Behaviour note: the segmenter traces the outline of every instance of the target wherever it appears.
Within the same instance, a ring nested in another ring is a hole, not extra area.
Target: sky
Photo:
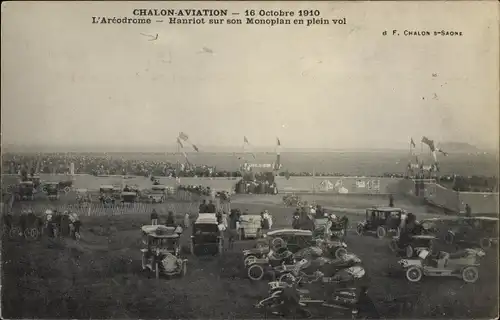
[[[419,141],[424,135],[439,142],[454,141],[469,143],[480,147],[499,148],[498,3],[494,2],[450,2],[303,3],[176,3],[118,2],[60,3],[2,2],[1,89],[2,145],[125,146],[155,146],[174,145],[179,131],[185,132],[200,149],[210,146],[241,146],[245,135],[253,146],[274,146],[278,136],[284,148],[407,148],[410,136]],[[346,18],[347,25],[283,26],[241,25],[170,25],[164,22],[147,25],[113,25],[91,24],[92,16],[132,17],[133,8],[174,8],[224,8],[242,13],[246,8],[319,9],[323,18]],[[462,37],[391,36],[392,30],[446,30],[462,32]],[[159,35],[153,42],[145,35]],[[387,29],[389,36],[381,35]]]

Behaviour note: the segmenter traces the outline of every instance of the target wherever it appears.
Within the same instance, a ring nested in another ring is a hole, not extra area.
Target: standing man
[[[207,213],[216,213],[216,209],[215,205],[214,205],[212,200],[209,200],[209,204],[207,206]]]
[[[205,198],[200,205],[199,208],[199,213],[204,213],[208,211],[207,208],[207,204]]]
[[[158,215],[155,209],[153,209],[150,217],[151,219],[151,225],[157,225],[158,223]]]
[[[390,194],[389,197],[389,207],[394,207],[394,198],[392,194]]]
[[[471,208],[468,203],[467,205],[466,203],[465,208],[465,216],[467,217],[471,217],[472,213],[471,212]]]

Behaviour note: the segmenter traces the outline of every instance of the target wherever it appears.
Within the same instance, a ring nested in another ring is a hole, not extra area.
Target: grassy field
[[[241,250],[252,245],[251,241],[236,242],[234,250],[225,252],[222,257],[206,256],[188,256],[188,274],[185,278],[156,281],[140,271],[140,225],[148,223],[148,215],[125,215],[99,218],[83,217],[83,239],[78,243],[71,240],[11,241],[3,239],[3,276],[2,315],[7,318],[142,318],[206,319],[210,318],[241,319],[259,319],[263,317],[252,306],[267,293],[267,281],[252,282],[246,278],[242,266]],[[364,262],[371,281],[370,295],[385,318],[494,318],[498,310],[498,255],[495,249],[489,253],[481,268],[481,276],[478,284],[464,285],[462,281],[450,278],[430,278],[417,285],[408,283],[401,274],[393,270],[398,258],[388,249],[388,240],[378,240],[370,236],[358,236],[350,229],[347,239],[349,250],[359,255]],[[273,214],[276,227],[290,227],[292,209],[282,207],[279,196],[234,199],[233,207],[257,213],[267,208]],[[354,197],[333,202],[322,202],[326,206],[341,205],[354,208],[385,203],[383,199],[375,198],[368,200]],[[352,227],[364,216],[355,213],[349,215]],[[187,245],[189,230],[183,236],[183,246]],[[397,297],[403,297],[404,303],[390,302]],[[412,205],[402,201],[396,202],[403,207]]]

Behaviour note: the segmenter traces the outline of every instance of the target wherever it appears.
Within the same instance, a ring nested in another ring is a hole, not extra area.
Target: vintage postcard
[[[13,1],[2,3],[1,20],[1,272],[1,316],[7,319],[42,318],[53,319],[327,319],[492,319],[498,317],[499,121],[499,7],[498,1],[316,1],[42,2]]]

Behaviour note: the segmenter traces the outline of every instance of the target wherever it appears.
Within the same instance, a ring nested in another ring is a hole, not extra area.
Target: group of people
[[[164,222],[163,223],[159,223],[160,217],[156,210],[154,208],[150,216],[151,221],[151,225],[157,225],[162,224],[166,226],[167,227],[178,227],[179,225],[176,221],[175,216],[173,211],[168,212]],[[185,229],[189,228],[190,220],[189,213],[184,214],[184,222],[183,220],[184,227]]]
[[[35,228],[42,234],[46,233],[50,237],[55,238],[60,237],[71,237],[76,240],[80,239],[80,229],[82,224],[77,214],[68,211],[60,212],[48,209],[42,214],[37,215],[30,209],[26,210],[23,210],[17,222],[19,233],[19,237],[23,235],[24,231],[30,228]],[[3,220],[4,224],[8,230],[13,230],[16,223],[13,216],[10,212],[4,214]]]
[[[278,192],[277,186],[275,182],[263,181],[254,180],[250,181],[244,180],[242,179],[237,182],[235,187],[236,193],[243,194],[277,194]]]

